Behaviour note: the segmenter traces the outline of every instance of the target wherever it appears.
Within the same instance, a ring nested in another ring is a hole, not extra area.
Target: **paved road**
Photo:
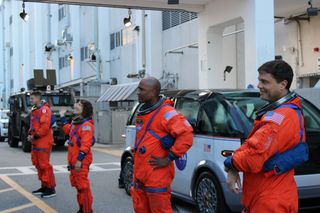
[[[0,143],[0,213],[16,212],[23,213],[36,213],[40,212],[57,213],[69,213],[76,212],[78,208],[76,201],[76,193],[75,189],[71,188],[69,182],[68,172],[66,168],[66,148],[55,148],[52,154],[52,162],[56,176],[57,188],[57,196],[49,199],[42,199],[37,196],[33,196],[30,192],[40,187],[37,179],[36,172],[31,164],[30,154],[24,153],[19,149],[10,148],[6,143]],[[94,199],[94,212],[99,213],[124,213],[133,212],[131,200],[123,190],[117,187],[117,181],[120,169],[119,158],[121,150],[111,150],[103,146],[98,145],[94,150],[94,163],[91,168],[90,177]],[[183,202],[174,200],[173,203],[174,213],[192,213],[197,212],[196,208]]]

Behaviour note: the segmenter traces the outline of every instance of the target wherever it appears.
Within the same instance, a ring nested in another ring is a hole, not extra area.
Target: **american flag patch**
[[[172,110],[170,111],[166,113],[165,112],[164,118],[168,121],[175,116],[178,115],[177,111],[176,110]]]
[[[279,125],[281,125],[285,117],[284,116],[284,115],[274,112],[267,112],[267,113],[263,120],[266,121],[270,121]]]
[[[207,144],[204,144],[204,152],[211,152],[211,145]]]
[[[89,126],[83,126],[82,129],[84,131],[90,131],[91,129],[91,127]]]

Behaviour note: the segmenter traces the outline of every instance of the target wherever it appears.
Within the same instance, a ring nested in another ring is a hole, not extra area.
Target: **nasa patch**
[[[138,131],[140,131],[142,128],[143,124],[143,120],[141,119],[136,119],[136,126]]]
[[[187,154],[186,152],[183,156],[178,159],[175,160],[176,167],[181,171],[184,170],[187,164]]]
[[[46,113],[47,112],[45,108],[44,110],[43,108],[42,113]]]

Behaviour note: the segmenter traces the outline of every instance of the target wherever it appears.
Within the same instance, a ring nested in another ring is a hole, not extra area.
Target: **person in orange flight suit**
[[[192,145],[193,141],[193,130],[188,121],[173,108],[173,102],[168,99],[159,96],[161,86],[158,80],[150,77],[142,80],[139,85],[138,90],[139,103],[143,103],[139,110],[136,120],[136,128],[137,130],[134,150],[134,171],[133,178],[134,182],[131,188],[131,194],[133,202],[134,211],[137,213],[167,213],[172,212],[171,201],[171,189],[170,187],[174,177],[174,166],[173,161],[185,154]]]
[[[235,151],[232,157],[228,157],[225,162],[225,169],[228,174],[227,182],[230,190],[236,193],[240,193],[241,184],[238,172],[244,172],[242,202],[245,208],[243,212],[252,213],[294,213],[298,212],[298,196],[297,187],[294,178],[294,169],[277,175],[278,169],[276,166],[273,171],[267,173],[264,169],[264,165],[266,161],[278,153],[283,153],[305,140],[304,122],[301,113],[300,98],[294,93],[290,93],[289,89],[293,78],[293,72],[291,67],[285,62],[281,60],[274,60],[264,64],[258,69],[259,73],[259,82],[258,86],[261,98],[272,103],[257,112],[257,117],[254,123],[254,128],[243,145]],[[297,113],[292,107],[299,109]]]
[[[30,128],[28,134],[28,139],[32,144],[32,148],[31,155],[32,163],[36,168],[38,173],[38,177],[41,182],[41,188],[32,192],[34,194],[40,195],[44,198],[48,198],[52,197],[56,195],[55,186],[55,179],[52,166],[50,163],[50,155],[53,143],[54,143],[53,135],[51,127],[51,113],[50,106],[44,102],[41,101],[41,93],[37,91],[33,91],[30,96],[30,101],[33,106],[30,116]]]
[[[77,200],[79,205],[79,209],[78,213],[89,213],[93,212],[92,208],[93,198],[90,186],[90,182],[88,178],[89,168],[92,162],[93,158],[92,154],[91,149],[95,141],[94,136],[94,126],[92,118],[93,113],[93,109],[92,105],[89,101],[81,100],[74,104],[74,112],[75,116],[72,121],[72,123],[68,124],[65,116],[66,112],[66,108],[61,108],[60,111],[61,121],[63,125],[63,131],[69,135],[68,148],[68,169],[70,172],[70,179],[71,185],[77,189]]]

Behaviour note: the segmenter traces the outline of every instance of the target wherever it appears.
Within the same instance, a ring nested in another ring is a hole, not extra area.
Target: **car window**
[[[24,110],[23,104],[23,100],[21,96],[20,96],[18,100],[19,108],[20,110]]]
[[[253,123],[256,117],[256,111],[261,108],[268,103],[258,97],[249,97],[251,98],[245,97],[233,97],[231,98],[227,98],[228,101],[236,107],[241,110],[241,111],[246,117],[249,121],[252,127],[253,127]]]
[[[227,105],[223,105],[223,104],[220,100],[216,99],[209,99],[203,103],[200,110],[200,114],[198,123],[199,129],[199,133],[209,135],[215,136],[232,137],[238,132],[235,124],[230,114],[230,110]]]
[[[127,125],[135,125],[135,123],[136,117],[138,113],[138,109],[139,109],[141,105],[142,104],[136,103],[131,112],[128,118]]]
[[[311,104],[309,103],[304,100],[301,101],[302,107],[305,123],[305,127],[307,131],[310,130],[316,130],[320,131],[320,114],[318,110]]]
[[[176,110],[184,116],[186,117],[186,118],[189,122],[190,123],[194,125],[196,124],[198,116],[200,105],[200,103],[196,100],[185,98],[179,98],[178,100],[177,98],[176,109]]]

